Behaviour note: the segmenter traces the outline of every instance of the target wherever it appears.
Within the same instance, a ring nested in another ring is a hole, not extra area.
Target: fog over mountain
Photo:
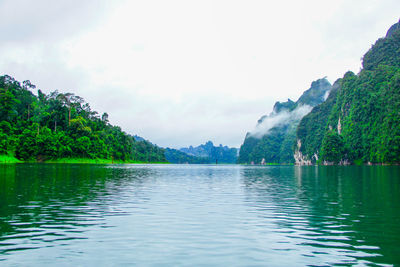
[[[249,133],[249,137],[261,138],[265,135],[269,133],[272,128],[282,126],[280,125],[287,124],[299,120],[311,111],[312,107],[308,105],[303,105],[298,107],[292,111],[285,110],[279,113],[272,113],[267,117],[263,119],[261,123],[257,124],[254,130]]]
[[[303,93],[296,102],[289,99],[285,102],[276,102],[272,112],[268,115],[262,116],[258,121],[255,129],[247,134],[243,143],[240,149],[238,162],[242,163],[253,163],[257,164],[270,163],[294,163],[294,146],[296,138],[296,129],[301,119],[311,111],[313,107],[318,105],[324,102],[332,87],[326,77],[312,82],[310,88]]]

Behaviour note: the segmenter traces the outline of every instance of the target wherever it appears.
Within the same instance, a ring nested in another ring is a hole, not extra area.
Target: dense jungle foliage
[[[305,115],[299,108],[306,106],[312,107],[324,101],[326,95],[332,87],[325,77],[316,81],[312,82],[311,87],[303,93],[301,97],[295,102],[289,99],[285,102],[276,102],[274,106],[273,111],[269,116],[264,116],[258,121],[258,125],[265,123],[276,124],[261,136],[256,136],[251,133],[248,133],[240,149],[239,156],[239,163],[253,163],[258,164],[263,163],[294,163],[294,153],[296,137],[296,130],[301,118]]]
[[[8,75],[0,76],[0,154],[14,156],[18,159],[25,161],[43,161],[64,158],[94,158],[124,161],[165,162],[164,150],[146,141],[137,141],[131,136],[122,131],[120,127],[109,124],[107,112],[100,116],[96,111],[91,110],[90,105],[82,98],[71,93],[62,93],[55,91],[47,95],[38,89],[36,96],[32,92],[36,87],[29,81],[24,81],[22,84]]]
[[[300,150],[305,158],[314,162],[327,162],[336,164],[341,162],[356,163],[386,163],[395,164],[400,163],[400,31],[399,22],[391,27],[385,38],[379,39],[363,57],[363,68],[357,75],[351,72],[346,73],[342,79],[337,81],[336,92],[332,93],[326,102],[316,107],[306,116],[302,120],[297,131],[297,137],[301,144]]]

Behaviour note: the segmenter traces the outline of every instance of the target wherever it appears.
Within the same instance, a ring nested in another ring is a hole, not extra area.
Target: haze
[[[361,57],[377,39],[384,36],[387,29],[399,19],[400,1],[389,0],[375,1],[136,1],[36,1],[7,0],[0,3],[0,73],[12,76],[21,81],[28,79],[40,89],[46,93],[56,90],[63,92],[72,92],[84,98],[98,113],[107,112],[111,122],[131,134],[137,134],[161,146],[178,147],[201,144],[210,139],[217,144],[239,147],[248,131],[252,130],[260,116],[269,114],[275,101],[297,100],[303,91],[309,88],[312,81],[327,76],[332,83],[349,70],[359,72]]]

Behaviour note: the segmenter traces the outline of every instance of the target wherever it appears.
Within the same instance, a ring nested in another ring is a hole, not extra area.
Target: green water
[[[307,167],[283,166],[254,167],[248,166],[176,165],[105,165],[17,164],[13,165],[0,165],[0,266],[7,266],[189,266],[275,266],[400,264],[400,168],[396,166]]]

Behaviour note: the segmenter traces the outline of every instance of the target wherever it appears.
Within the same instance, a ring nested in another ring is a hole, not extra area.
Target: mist
[[[328,90],[324,95],[324,101],[326,101],[329,96],[329,95],[331,91],[332,90]]]
[[[268,134],[271,129],[278,126],[286,125],[294,121],[299,120],[309,113],[312,109],[312,107],[308,105],[303,105],[298,107],[292,111],[285,110],[278,113],[273,112],[268,116],[263,119],[262,122],[258,123],[255,128],[252,132],[250,132],[249,136],[257,138],[261,138],[265,135]]]

